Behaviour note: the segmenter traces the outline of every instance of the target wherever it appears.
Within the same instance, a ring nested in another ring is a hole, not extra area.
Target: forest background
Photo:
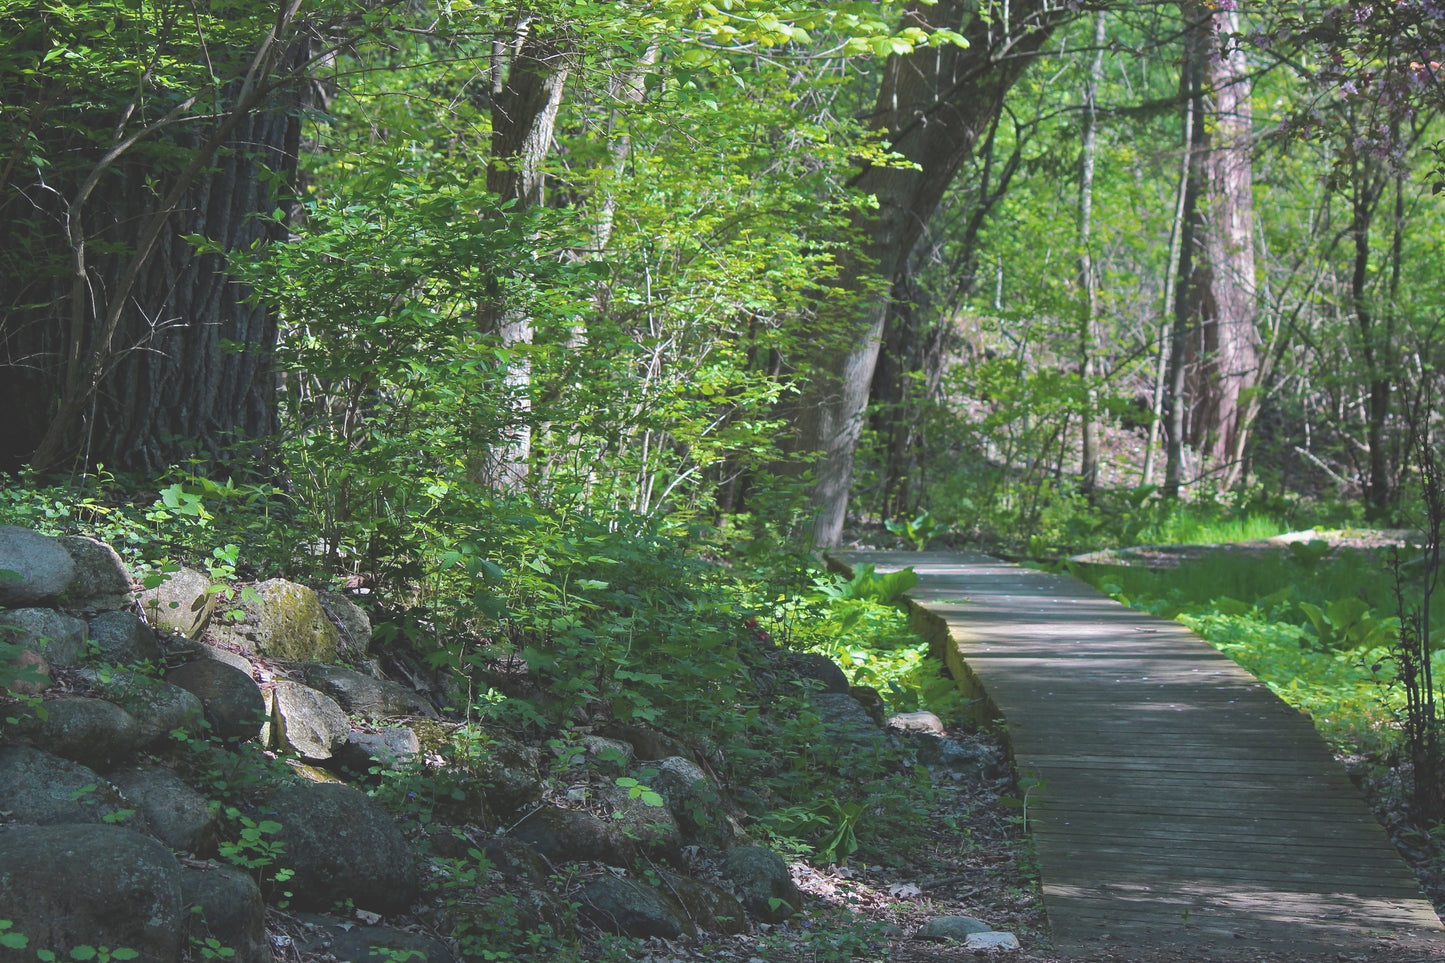
[[[960,531],[1037,534],[1044,513],[1098,488],[1101,424],[1133,426],[1145,444],[1109,487],[1359,498],[1372,519],[1398,510],[1410,430],[1431,407],[1440,256],[1434,197],[1437,19],[1430,3],[1346,6],[1197,4],[811,4],[245,5],[220,12],[128,0],[118,4],[5,4],[1,281],[2,463],[10,470],[154,474],[183,463],[206,475],[276,480],[322,517],[327,550],[375,555],[378,517],[481,490],[601,513],[704,518],[777,514],[787,535],[821,546],[839,542],[848,505],[881,520],[929,513]]]
[[[7,520],[118,538],[146,569],[200,556],[221,574],[281,573],[362,587],[386,600],[383,629],[457,662],[478,639],[508,640],[537,664],[602,665],[566,680],[579,701],[607,694],[613,713],[647,718],[676,689],[662,668],[697,668],[726,646],[725,622],[757,616],[787,626],[794,569],[742,576],[763,559],[890,532],[915,547],[943,537],[1042,556],[1131,541],[1179,506],[1313,523],[1425,526],[1441,374],[1440,83],[1445,11],[1433,2],[1354,3],[794,2],[235,2],[0,0],[0,456]],[[714,593],[725,578],[754,579],[744,594]]]

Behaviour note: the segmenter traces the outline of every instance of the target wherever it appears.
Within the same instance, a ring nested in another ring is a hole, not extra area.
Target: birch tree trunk
[[[565,41],[529,20],[521,20],[503,79],[505,50],[494,47],[491,101],[492,141],[486,188],[504,203],[510,202],[512,214],[521,214],[543,203],[544,163],[549,153],[570,69],[570,52]],[[505,378],[510,409],[506,419],[508,436],[491,449],[476,474],[485,482],[499,488],[516,488],[527,479],[532,445],[532,364],[528,352],[536,334],[534,320],[526,309],[500,297],[479,312],[482,330],[497,335],[503,347],[511,351]]]

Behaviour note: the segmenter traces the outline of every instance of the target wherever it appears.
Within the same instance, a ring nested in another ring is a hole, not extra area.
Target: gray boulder
[[[106,700],[120,706],[134,718],[139,728],[141,745],[151,745],[164,739],[177,729],[191,737],[200,734],[205,718],[204,706],[195,694],[177,685],[127,670],[119,669],[102,671],[85,670],[82,674]]]
[[[162,843],[124,828],[107,825],[68,825],[36,827],[12,827],[0,832],[0,905],[17,932],[29,938],[29,950],[46,949],[67,960],[71,949],[82,946],[134,949],[146,963],[175,963],[181,959],[186,921],[182,906],[181,867]]]
[[[540,753],[534,748],[495,733],[473,727],[455,727],[419,722],[417,726],[425,740],[427,731],[437,734],[457,748],[453,755],[453,762],[467,786],[481,796],[483,805],[494,814],[508,816],[529,807],[541,797],[544,785],[540,767]]]
[[[402,716],[418,716],[435,718],[437,714],[428,700],[413,688],[387,680],[379,680],[350,668],[322,663],[306,663],[300,667],[307,684],[325,693],[351,713],[372,718]]]
[[[324,909],[339,901],[352,900],[356,906],[381,913],[399,912],[409,906],[418,892],[418,874],[409,848],[394,822],[363,792],[340,783],[302,783],[286,786],[273,793],[265,808],[282,827],[276,838],[284,847],[284,863],[296,873],[286,885],[294,894],[291,904],[299,909]]]
[[[785,655],[784,666],[797,680],[818,691],[826,693],[848,693],[850,688],[849,680],[843,670],[831,659],[820,653],[792,652]]]
[[[9,746],[0,749],[0,809],[15,821],[42,825],[96,823],[125,818],[132,808],[103,777],[88,767],[31,747]]]
[[[584,735],[581,740],[582,758],[576,761],[585,763],[588,767],[604,775],[621,776],[631,768],[636,755],[632,745],[623,741],[595,735]]]
[[[254,879],[247,872],[232,866],[211,862],[204,865],[190,864],[184,866],[181,878],[182,901],[187,910],[186,934],[192,943],[202,945],[213,939],[219,948],[230,948],[234,954],[225,958],[232,963],[273,963],[274,953],[265,931],[265,907],[262,895]]]
[[[77,664],[85,654],[88,627],[83,620],[48,608],[15,608],[0,612],[0,623],[14,627],[18,634],[11,633],[10,641],[41,652],[52,666],[68,666]]]
[[[677,738],[646,726],[613,721],[603,728],[602,735],[625,742],[633,747],[636,759],[643,761],[662,759],[675,756],[690,756],[687,747]]]
[[[696,935],[696,929],[683,907],[675,898],[639,881],[617,877],[609,874],[595,880],[582,889],[581,910],[584,917],[605,930],[624,936],[637,938],[656,937],[671,939]]]
[[[685,757],[674,756],[648,766],[657,772],[644,781],[663,797],[668,810],[674,816],[686,839],[716,844],[725,844],[734,841],[736,834],[727,816],[722,797],[700,765]]]
[[[586,861],[595,861],[615,866],[627,866],[635,856],[635,848],[615,820],[598,816],[590,812],[543,805],[510,829],[510,837],[530,845],[539,855],[556,864]]]
[[[101,661],[126,665],[141,663],[158,663],[162,655],[159,643],[150,627],[141,619],[130,612],[116,611],[106,611],[90,620],[88,626],[89,639]]]
[[[30,738],[35,744],[53,754],[87,766],[105,768],[131,757],[147,740],[139,722],[123,708],[103,699],[79,697],[49,699],[41,704],[30,729]]]
[[[369,651],[372,635],[372,626],[367,612],[349,598],[337,592],[323,590],[316,593],[325,612],[339,631],[337,650],[338,656],[348,661],[358,661],[364,659]]]
[[[271,693],[272,707],[268,723],[262,733],[263,744],[276,749],[291,749],[305,758],[320,761],[330,759],[347,741],[350,730],[350,722],[341,706],[327,695],[300,683],[277,680]]]
[[[418,736],[412,729],[401,727],[384,727],[375,732],[352,731],[348,734],[346,744],[338,751],[336,758],[345,766],[363,775],[374,767],[389,769],[402,768],[418,758],[421,748]]]
[[[58,601],[65,593],[75,575],[75,562],[58,540],[16,526],[0,525],[0,571],[14,572],[19,578],[0,577],[0,608],[23,608]]]
[[[809,705],[819,719],[825,735],[830,742],[858,745],[879,741],[881,737],[880,727],[860,702],[849,694],[821,692],[809,695]]]
[[[708,931],[730,935],[744,933],[748,927],[745,910],[733,895],[716,886],[674,873],[660,871],[664,888],[678,900],[692,921],[700,928]]]
[[[625,837],[642,853],[652,860],[675,862],[679,861],[682,842],[682,836],[677,820],[665,806],[652,805],[640,797],[631,797],[629,789],[613,786],[602,792],[602,799],[612,811],[612,818]]]
[[[720,868],[720,875],[730,883],[739,900],[746,910],[765,922],[780,922],[802,908],[802,895],[782,858],[770,849],[756,846],[745,846],[728,851]]]
[[[168,672],[165,680],[194,694],[201,703],[213,737],[226,741],[246,741],[257,737],[266,718],[266,706],[256,682],[245,672],[224,663],[209,659],[201,659],[181,666]]]
[[[492,868],[506,881],[505,889],[512,901],[511,910],[517,914],[519,926],[528,931],[534,931],[546,926],[559,933],[573,920],[573,908],[569,902],[553,893],[549,879],[550,867],[531,846],[509,836],[492,836],[482,840],[479,848]]]
[[[137,593],[137,601],[150,624],[164,631],[175,632],[192,639],[198,639],[209,623],[215,607],[216,595],[212,591],[213,581],[198,571],[183,567],[165,575],[160,583]]]
[[[130,575],[115,550],[108,545],[91,538],[80,536],[64,536],[57,539],[61,546],[70,556],[74,564],[74,574],[61,601],[69,608],[91,611],[99,611],[122,608],[130,603],[132,586]]]
[[[203,856],[214,853],[217,840],[217,818],[206,798],[165,767],[156,767],[129,767],[112,771],[108,775],[110,781],[143,817],[153,835],[175,851]]]

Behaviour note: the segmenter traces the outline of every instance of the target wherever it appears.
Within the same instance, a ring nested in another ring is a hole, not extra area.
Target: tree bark
[[[1206,86],[1211,127],[1205,171],[1202,256],[1208,271],[1198,274],[1192,300],[1196,332],[1190,341],[1195,362],[1191,440],[1213,467],[1223,468],[1218,487],[1229,488],[1238,477],[1255,400],[1256,381],[1261,362],[1257,317],[1257,291],[1254,248],[1251,87],[1244,50],[1236,38],[1240,31],[1239,11],[1225,4],[1214,9],[1190,2],[1190,15],[1206,19]]]
[[[827,332],[825,352],[814,358],[809,391],[791,414],[794,445],[799,452],[815,453],[813,499],[816,508],[810,540],[817,546],[834,546],[841,540],[857,447],[890,301],[889,291],[955,174],[1002,107],[1004,95],[1023,74],[1053,30],[1070,13],[1045,0],[1021,0],[985,17],[972,15],[972,5],[956,0],[941,0],[937,4],[913,3],[905,14],[903,26],[959,29],[970,46],[928,47],[888,58],[871,122],[884,135],[889,147],[913,167],[868,165],[854,178],[853,186],[876,199],[877,207],[854,223],[862,243],[841,265],[839,276],[819,306],[820,324]]]
[[[276,336],[276,322],[225,275],[223,254],[198,254],[183,237],[198,234],[225,251],[248,248],[278,231],[263,220],[277,205],[275,183],[291,183],[300,135],[296,96],[271,94],[275,78],[301,74],[307,48],[289,32],[294,4],[279,11],[273,30],[257,49],[246,75],[224,91],[223,110],[210,122],[187,117],[188,100],[160,121],[133,131],[116,118],[69,117],[89,128],[114,123],[114,139],[103,149],[92,148],[55,114],[36,132],[50,156],[64,158],[35,185],[24,185],[0,207],[0,232],[29,240],[0,250],[0,406],[10,414],[0,426],[0,468],[87,469],[102,463],[111,471],[151,472],[195,458],[219,472],[253,467],[254,452],[240,450],[241,443],[268,435],[275,429],[274,383],[269,364]],[[133,148],[143,140],[162,148],[144,158]],[[52,233],[36,232],[35,225],[59,224]]]

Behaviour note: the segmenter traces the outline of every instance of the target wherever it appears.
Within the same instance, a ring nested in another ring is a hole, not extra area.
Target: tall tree
[[[957,0],[921,1],[910,4],[904,15],[905,28],[957,30],[968,44],[924,47],[888,58],[870,121],[903,163],[870,163],[852,180],[853,187],[876,199],[876,206],[856,218],[857,247],[845,257],[840,278],[819,308],[825,323],[837,336],[828,339],[825,352],[817,356],[809,389],[792,411],[793,444],[800,452],[815,452],[812,542],[822,547],[839,543],[846,515],[854,461],[890,301],[889,292],[963,160],[969,156],[1003,106],[1005,96],[1030,65],[1055,28],[1077,12],[1046,0],[988,4],[984,10]]]
[[[1261,365],[1260,340],[1256,325],[1257,295],[1254,239],[1251,84],[1237,5],[1211,5],[1191,2],[1185,5],[1185,17],[1204,23],[1205,90],[1209,99],[1208,141],[1202,195],[1202,269],[1196,272],[1190,300],[1195,330],[1189,342],[1193,359],[1191,439],[1202,455],[1221,470],[1219,488],[1229,488],[1240,475],[1248,429],[1258,405],[1254,386]]]

